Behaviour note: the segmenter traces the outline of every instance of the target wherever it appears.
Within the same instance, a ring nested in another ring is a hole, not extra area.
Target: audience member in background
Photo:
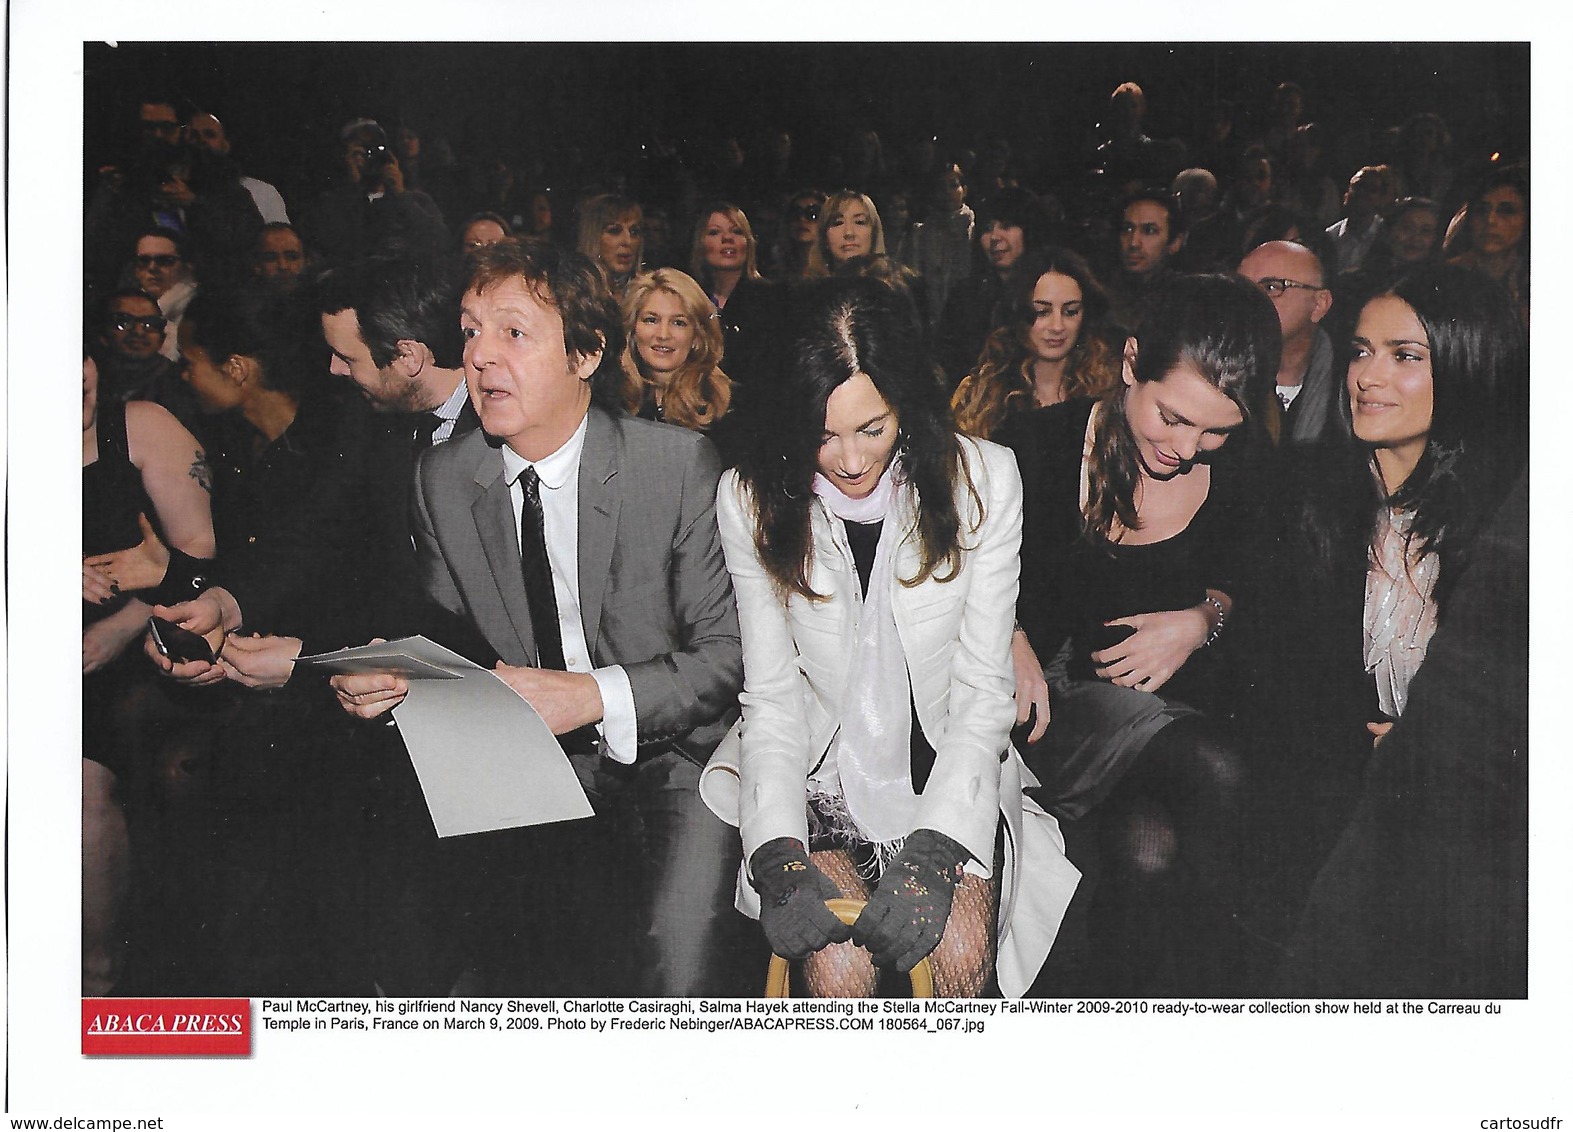
[[[599,266],[614,297],[620,301],[632,277],[641,270],[643,245],[642,228],[642,209],[638,202],[617,194],[600,194],[581,204],[578,229],[577,249]]]
[[[678,270],[662,269],[635,277],[621,303],[628,343],[621,357],[624,407],[635,415],[705,432],[725,417],[731,401],[731,381],[722,369],[723,339],[713,302],[693,279]]]
[[[1216,178],[1208,169],[1193,167],[1181,171],[1172,181],[1171,190],[1178,206],[1180,220],[1185,230],[1189,231],[1215,214],[1220,204],[1219,186]]]
[[[1439,115],[1431,112],[1422,112],[1413,115],[1398,127],[1396,152],[1392,165],[1395,178],[1395,191],[1402,196],[1419,196],[1441,201],[1450,199],[1456,173],[1448,153],[1452,143],[1446,123]]]
[[[1359,270],[1341,274],[1331,281],[1335,295],[1334,311],[1324,327],[1338,345],[1352,337],[1355,322],[1367,299],[1387,288],[1401,275],[1437,260],[1441,250],[1443,218],[1437,203],[1427,198],[1409,197],[1395,203],[1378,234],[1377,240]]]
[[[959,165],[952,163],[943,167],[931,183],[929,207],[922,222],[913,231],[910,265],[923,279],[926,298],[925,321],[930,326],[938,325],[947,299],[953,288],[968,277],[972,270],[972,241],[975,216],[966,203],[967,187],[966,176]]]
[[[306,212],[302,228],[307,244],[334,266],[371,255],[438,256],[447,251],[451,240],[438,204],[422,191],[405,189],[402,171],[381,127],[367,118],[349,122],[340,132],[338,183],[318,198]]]
[[[470,252],[480,247],[513,237],[513,230],[508,221],[496,212],[482,211],[474,214],[467,218],[459,229],[459,247],[462,252]]]
[[[794,194],[787,208],[778,244],[772,257],[777,281],[791,285],[812,277],[810,266],[812,251],[818,240],[820,215],[827,195],[816,189],[805,189]]]
[[[1462,211],[1464,222],[1460,227],[1450,228],[1449,262],[1481,271],[1504,288],[1518,307],[1523,324],[1527,327],[1529,319],[1529,179],[1527,166],[1503,166],[1488,175]]]
[[[1276,188],[1273,159],[1264,147],[1258,145],[1247,148],[1236,163],[1228,187],[1216,212],[1204,221],[1186,230],[1186,269],[1194,271],[1228,271],[1242,252],[1247,224],[1256,210],[1274,201]]]
[[[181,141],[184,126],[174,101],[161,93],[150,92],[125,107],[125,133],[118,153],[97,168],[97,181],[91,190],[84,219],[84,272],[88,291],[99,295],[122,282],[124,248],[133,242],[137,233],[153,223],[150,206],[153,168],[174,153]]]
[[[132,273],[138,286],[156,300],[166,321],[164,337],[159,352],[171,360],[179,360],[178,328],[185,309],[196,292],[197,282],[187,258],[185,238],[173,229],[159,227],[146,230],[136,238],[132,263]]]
[[[879,212],[868,195],[850,190],[842,190],[827,199],[821,211],[818,237],[809,255],[809,274],[819,278],[827,275],[872,277],[887,283],[910,302],[920,327],[926,326],[923,280],[911,270],[891,260],[887,253]]]
[[[223,124],[215,114],[204,111],[192,114],[187,127],[187,133],[192,142],[217,158],[232,158],[230,140]],[[252,198],[258,212],[266,224],[289,224],[289,219],[283,198],[275,187],[256,178],[240,175],[238,180]]]
[[[1100,398],[1112,390],[1119,379],[1119,355],[1105,337],[1108,301],[1083,258],[1067,249],[1052,248],[1029,254],[1023,262],[1022,282],[1008,311],[1009,319],[991,333],[975,368],[956,390],[952,404],[958,430],[979,437],[991,437],[1017,412],[1077,398]]]
[[[727,369],[732,378],[744,385],[771,372],[781,316],[781,299],[775,286],[762,278],[757,266],[757,244],[747,216],[736,206],[719,200],[701,208],[689,257],[691,276],[703,286],[715,307],[724,341]]]
[[[1173,194],[1160,190],[1144,190],[1127,197],[1118,209],[1116,226],[1118,267],[1107,283],[1111,302],[1111,320],[1129,333],[1139,329],[1151,295],[1164,286],[1172,275],[1169,262],[1186,239]]]
[[[1374,245],[1384,223],[1383,216],[1395,197],[1392,172],[1387,165],[1368,165],[1357,170],[1350,180],[1343,199],[1344,217],[1326,229],[1327,235],[1332,238],[1337,256],[1336,272],[1341,273],[1360,269],[1367,254]]]
[[[188,430],[196,431],[197,417],[196,402],[188,386],[181,380],[180,365],[158,352],[164,339],[166,320],[153,299],[135,287],[112,292],[98,321],[98,340],[103,348],[95,350],[99,400],[123,403],[132,400],[152,401],[174,414]]]
[[[1280,167],[1278,200],[1282,203],[1304,214],[1313,221],[1319,229],[1324,229],[1338,217],[1341,198],[1338,185],[1326,171],[1325,158],[1329,137],[1328,129],[1320,124],[1312,122],[1301,125],[1290,137]]]
[[[293,289],[299,285],[307,273],[309,262],[304,244],[294,227],[286,223],[268,223],[259,231],[252,254],[252,271],[257,278],[285,289]]]
[[[971,275],[953,286],[936,334],[936,353],[949,383],[954,384],[971,371],[987,336],[996,325],[996,308],[1010,297],[1012,286],[1020,280],[1018,268],[1027,254],[1040,248],[1050,239],[1051,220],[1042,198],[1020,187],[1000,190],[979,208],[975,229],[978,261]]]
[[[682,268],[682,249],[673,246],[670,216],[664,208],[645,206],[643,210],[643,270],[649,271],[664,267]]]
[[[877,194],[876,205],[880,210],[884,223],[888,254],[897,262],[916,269],[914,246],[914,234],[917,226],[912,194],[899,187],[891,187]]]
[[[1319,325],[1332,308],[1333,296],[1326,284],[1322,263],[1311,249],[1297,243],[1280,240],[1262,244],[1239,261],[1238,274],[1255,284],[1273,301],[1281,331],[1282,349],[1270,399],[1264,381],[1259,402],[1252,411],[1275,443],[1335,442],[1350,437],[1348,402],[1336,366],[1337,350]]]

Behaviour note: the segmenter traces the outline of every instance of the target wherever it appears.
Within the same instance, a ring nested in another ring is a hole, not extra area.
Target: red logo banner
[[[82,1003],[82,1054],[87,1055],[132,1056],[250,1056],[252,1023],[250,1001],[245,998],[83,998]]]

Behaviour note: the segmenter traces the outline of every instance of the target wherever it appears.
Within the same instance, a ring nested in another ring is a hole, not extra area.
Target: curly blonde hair
[[[634,277],[621,303],[627,342],[621,360],[623,376],[622,399],[627,412],[637,413],[656,384],[638,351],[635,334],[637,319],[652,295],[659,292],[676,296],[696,333],[690,355],[663,386],[661,409],[664,421],[694,430],[705,430],[726,414],[731,403],[732,383],[721,367],[724,343],[715,305],[694,279],[677,269],[664,268]]]

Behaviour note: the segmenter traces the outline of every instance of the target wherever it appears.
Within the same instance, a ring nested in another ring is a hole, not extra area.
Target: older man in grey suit
[[[482,899],[531,905],[508,923],[534,963],[567,972],[557,986],[519,975],[496,992],[687,994],[711,993],[708,971],[728,922],[739,850],[735,832],[713,817],[697,796],[698,772],[735,717],[742,669],[737,618],[713,512],[721,461],[710,443],[696,433],[632,419],[592,401],[614,403],[623,335],[618,309],[590,260],[547,244],[509,241],[480,250],[461,308],[466,382],[483,430],[426,453],[417,468],[412,513],[425,597],[448,618],[464,623],[497,659],[496,672],[530,703],[561,738],[597,812],[594,819],[491,837],[490,862],[506,856],[504,891],[482,885]],[[408,689],[396,676],[357,676],[333,680],[346,711],[370,719],[395,706]],[[583,955],[598,951],[607,971],[585,972]],[[632,930],[615,919],[624,903],[634,907]],[[622,886],[637,877],[631,902]]]

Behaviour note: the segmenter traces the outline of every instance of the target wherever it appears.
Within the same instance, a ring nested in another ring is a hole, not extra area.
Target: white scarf
[[[848,671],[842,723],[834,743],[835,761],[846,806],[863,837],[874,843],[894,841],[911,833],[917,802],[911,779],[910,731],[912,694],[906,662],[896,627],[891,597],[895,583],[895,553],[903,538],[900,500],[910,498],[911,488],[902,477],[898,458],[893,460],[872,492],[862,499],[850,499],[822,475],[815,474],[814,491],[833,515],[847,522],[883,522],[866,595],[862,603]]]

